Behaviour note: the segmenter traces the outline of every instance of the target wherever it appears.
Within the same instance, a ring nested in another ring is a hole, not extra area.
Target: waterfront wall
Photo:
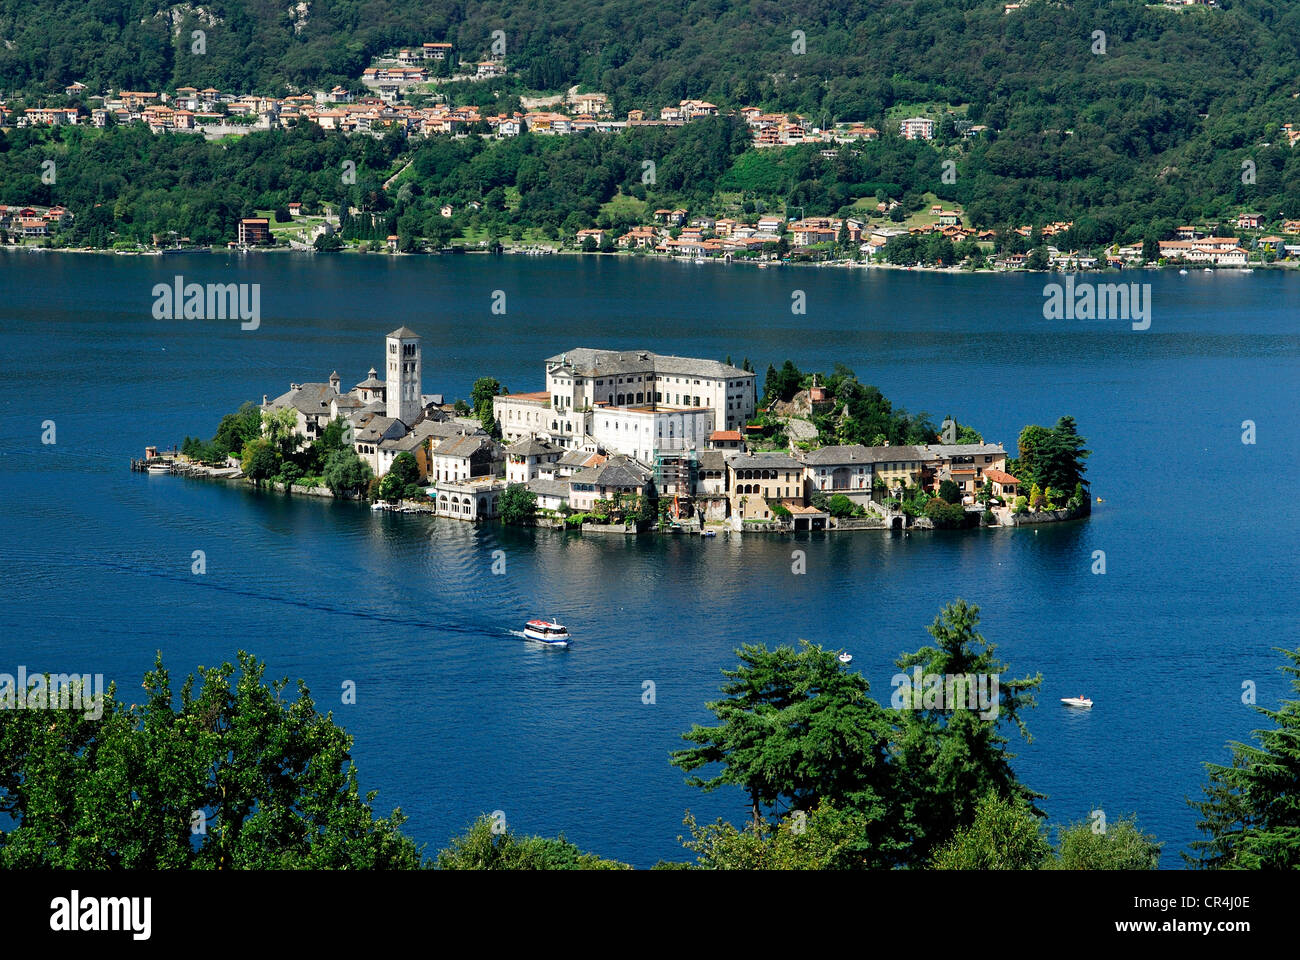
[[[1078,508],[1066,508],[1054,510],[1045,510],[1010,515],[1010,525],[1015,526],[1047,522],[1075,520],[1090,515],[1090,504],[1086,503]]]
[[[833,520],[830,529],[837,530],[889,530],[889,522],[881,518],[867,517],[858,517],[856,518],[843,518]]]
[[[635,524],[610,524],[582,523],[581,527],[582,533],[627,535],[638,533],[637,528]]]

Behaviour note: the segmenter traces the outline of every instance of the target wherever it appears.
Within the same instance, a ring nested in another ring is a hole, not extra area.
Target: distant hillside
[[[1250,109],[1294,84],[1300,17],[1297,0],[1221,0],[1220,8],[1153,9],[1139,2],[1028,3],[1008,15],[997,0],[750,0],[744,3],[721,0],[487,0],[471,3],[419,0],[227,0],[170,5],[154,0],[0,0],[0,83],[6,91],[43,84],[53,91],[76,79],[98,88],[158,89],[184,85],[268,93],[357,77],[372,55],[392,46],[447,39],[468,60],[486,55],[493,30],[505,31],[508,61],[530,89],[556,89],[581,82],[611,93],[623,109],[702,96],[730,106],[763,100],[785,109],[868,119],[902,99],[971,103],[981,115],[988,103],[1012,112],[1035,104],[1050,117],[1058,106],[1093,106],[1096,119],[1111,119],[1104,101],[1143,102],[1176,110],[1181,100],[1197,111]],[[193,29],[206,31],[206,54],[190,53]],[[1106,31],[1107,55],[1092,53],[1092,32]],[[792,53],[794,30],[803,31],[807,53]]]
[[[748,0],[544,0],[485,0],[468,4],[423,0],[240,0],[164,7],[151,0],[0,0],[0,89],[57,104],[65,84],[78,79],[92,88],[166,89],[185,84],[268,93],[353,82],[378,51],[425,41],[449,41],[469,61],[486,56],[494,29],[506,32],[506,63],[517,77],[466,86],[483,106],[515,104],[523,92],[553,92],[577,84],[609,94],[617,114],[700,97],[727,109],[747,105],[805,114],[816,124],[858,119],[878,126],[919,113],[941,120],[934,145],[885,140],[846,161],[821,158],[813,148],[744,152],[742,134],[722,124],[724,163],[649,191],[707,201],[716,191],[787,203],[820,213],[902,194],[912,210],[926,191],[963,205],[970,224],[989,225],[1087,217],[1088,245],[1192,220],[1250,207],[1271,216],[1300,217],[1300,154],[1290,147],[1282,123],[1300,124],[1300,0],[1220,0],[1220,7],[1165,8],[1129,1],[1056,3],[1029,0],[1010,12],[993,0]],[[494,189],[518,191],[521,203],[497,203],[502,224],[562,223],[571,212],[589,224],[598,205],[636,188],[642,157],[674,153],[669,169],[688,170],[691,135],[645,146],[524,145],[483,149],[418,148],[422,156],[446,156],[439,173],[416,164],[417,200],[487,198]],[[5,192],[36,203],[44,189],[30,160],[46,148],[27,138],[4,143],[13,177]],[[115,200],[112,169],[98,182],[61,169],[57,198]],[[291,198],[292,190],[264,185],[225,202],[227,210]],[[954,131],[952,118],[989,127],[989,137],[967,141]],[[207,54],[189,53],[193,29],[205,30]],[[801,30],[807,53],[792,52],[793,32]],[[589,167],[567,173],[563,163],[579,158]],[[537,180],[538,163],[554,169],[552,178]],[[940,165],[946,157],[957,165],[946,180]],[[205,148],[185,147],[187,154],[209,156]]]

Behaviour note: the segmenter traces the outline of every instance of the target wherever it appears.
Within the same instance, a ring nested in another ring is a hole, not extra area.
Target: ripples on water
[[[129,702],[159,649],[175,678],[246,649],[269,661],[268,674],[306,678],[315,699],[356,737],[354,757],[381,810],[400,804],[414,836],[436,849],[480,812],[502,809],[513,826],[642,865],[678,857],[682,813],[744,819],[743,798],[688,789],[666,758],[717,691],[739,643],[809,640],[849,651],[879,700],[888,703],[894,658],[929,641],[923,627],[956,595],[982,605],[985,631],[1015,675],[1044,674],[1032,745],[1012,741],[1021,778],[1045,794],[1053,823],[1132,811],[1167,844],[1165,866],[1194,835],[1194,816],[1182,800],[1199,792],[1205,762],[1260,723],[1239,701],[1242,681],[1255,680],[1264,705],[1285,694],[1274,646],[1298,643],[1286,598],[1295,594],[1295,504],[1276,471],[1300,449],[1296,424],[1298,279],[1156,276],[1152,330],[1041,321],[1041,282],[1033,278],[694,269],[658,264],[444,260],[249,258],[250,278],[263,283],[264,329],[252,334],[218,323],[167,324],[148,317],[148,290],[160,266],[124,258],[0,257],[7,299],[0,307],[0,351],[25,387],[1,400],[0,469],[6,492],[0,565],[0,665],[102,671]],[[1009,446],[1023,424],[1074,413],[1094,452],[1090,471],[1103,502],[1089,522],[1046,529],[923,534],[623,540],[501,529],[126,471],[143,446],[211,434],[223,412],[337,368],[352,383],[377,362],[395,315],[426,335],[426,391],[465,395],[476,375],[493,373],[515,390],[536,388],[541,358],[583,343],[676,353],[827,369],[841,359],[899,404],[972,423]],[[527,618],[553,613],[576,637],[569,650],[549,650],[511,635]],[[469,300],[499,287],[512,294],[508,342]],[[175,257],[161,271],[213,280],[227,259]],[[808,291],[810,316],[788,316],[789,289]],[[1092,711],[1067,711],[1057,701],[1084,691],[1097,702]],[[40,422],[56,419],[59,444],[39,446]],[[1260,443],[1240,444],[1240,422],[1255,419]],[[807,575],[792,576],[790,552],[807,552]],[[1096,549],[1107,552],[1106,576],[1089,573]],[[192,551],[206,551],[207,574],[191,574]],[[493,550],[505,551],[507,574],[492,576]],[[346,680],[357,682],[357,705],[339,701]],[[655,681],[655,704],[641,702],[645,680]],[[417,296],[429,315],[409,315]]]

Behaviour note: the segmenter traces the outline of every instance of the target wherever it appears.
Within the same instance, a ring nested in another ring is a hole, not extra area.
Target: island
[[[429,513],[466,522],[492,521],[595,532],[739,533],[745,531],[892,530],[1004,526],[1081,519],[1091,512],[1085,443],[1072,416],[1062,416],[1053,427],[1025,426],[1015,453],[949,417],[937,428],[927,415],[909,415],[840,363],[830,374],[804,374],[790,361],[768,367],[761,389],[753,365],[632,350],[574,348],[544,359],[542,389],[512,394],[489,375],[476,380],[468,402],[424,393],[421,336],[404,325],[384,337],[384,378],[375,369],[348,391],[336,370],[321,382],[291,382],[287,391],[223,417],[211,441],[190,437],[168,455],[151,446],[132,468],[225,478],[291,493],[371,500],[373,508]]]

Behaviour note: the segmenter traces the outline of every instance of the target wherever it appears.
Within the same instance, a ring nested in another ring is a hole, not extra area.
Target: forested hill
[[[817,145],[752,151],[743,120],[723,117],[613,136],[530,137],[495,145],[444,140],[349,147],[313,132],[251,134],[239,155],[267,176],[235,175],[228,147],[110,131],[102,148],[84,130],[18,130],[0,138],[0,193],[10,203],[67,203],[79,214],[97,202],[114,211],[114,230],[173,230],[204,240],[232,237],[234,216],[300,199],[337,199],[337,175],[320,163],[318,140],[334,158],[362,151],[367,177],[386,178],[403,150],[416,153],[410,193],[382,228],[428,236],[439,204],[483,201],[493,230],[576,228],[614,216],[601,207],[621,192],[656,205],[685,203],[723,215],[744,198],[773,202],[819,215],[875,209],[877,200],[902,197],[906,213],[919,209],[926,193],[961,204],[969,224],[980,227],[1081,219],[1076,245],[1091,248],[1114,239],[1169,238],[1175,226],[1253,209],[1272,219],[1300,216],[1300,147],[1291,147],[1282,124],[1300,124],[1300,0],[1219,0],[1219,6],[1168,8],[1125,0],[1060,3],[1029,0],[1007,13],[1003,0],[653,0],[227,0],[162,8],[156,0],[0,0],[0,90],[29,104],[58,105],[66,84],[80,80],[94,93],[110,89],[172,90],[181,85],[276,94],[340,83],[353,87],[372,55],[403,45],[449,40],[469,63],[488,56],[493,30],[505,33],[507,78],[455,84],[452,97],[497,111],[518,108],[520,95],[578,85],[610,95],[615,113],[707,98],[725,111],[746,105],[804,114],[816,124],[859,120],[884,130],[917,113],[941,119],[933,144],[887,137],[827,160]],[[657,186],[638,186],[647,155],[661,159]],[[41,161],[61,155],[57,187],[40,180]],[[967,140],[957,133],[955,119],[988,127],[988,136]],[[206,54],[189,52],[194,29],[205,31]],[[945,157],[956,162],[954,178],[944,180]],[[807,52],[793,52],[797,30]]]
[[[1160,121],[1173,137],[1200,112],[1237,120],[1271,99],[1295,93],[1300,4],[1297,0],[1220,0],[1219,8],[1166,9],[1130,1],[1057,3],[1029,0],[1008,15],[1001,0],[655,0],[459,0],[223,0],[169,5],[159,0],[0,0],[0,85],[6,93],[84,82],[91,88],[168,89],[182,84],[264,94],[356,79],[374,54],[396,46],[446,40],[468,61],[486,57],[493,30],[505,31],[508,63],[526,88],[550,90],[580,82],[612,95],[618,108],[657,106],[689,97],[710,99],[726,107],[754,103],[841,119],[870,119],[899,101],[933,100],[973,106],[975,115],[1001,128],[1019,111],[1034,107],[1040,130],[1064,109],[1069,114],[1086,107],[1095,122]],[[205,31],[206,53],[191,53],[191,31]],[[1106,55],[1093,53],[1094,30],[1106,33]],[[792,52],[796,29],[805,36],[806,54]]]

